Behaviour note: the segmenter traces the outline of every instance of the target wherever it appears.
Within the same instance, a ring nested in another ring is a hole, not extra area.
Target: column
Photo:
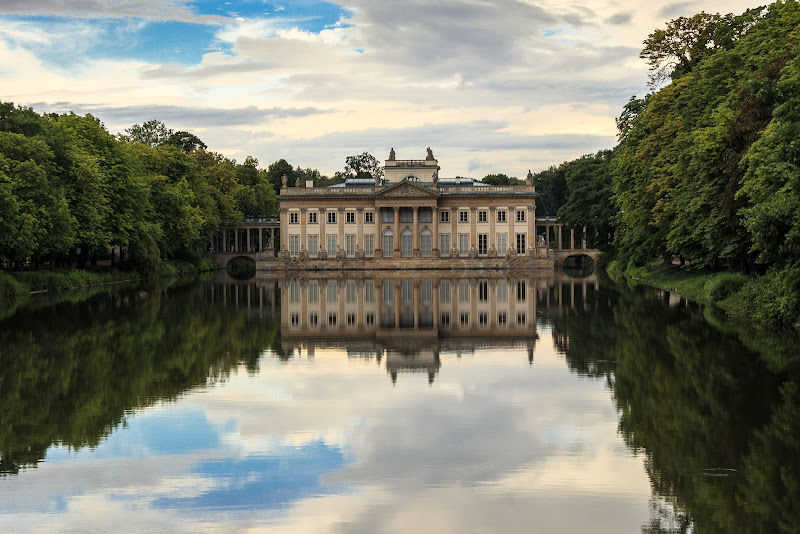
[[[516,210],[515,206],[509,206],[507,216],[509,228],[508,243],[509,249],[513,248],[519,255],[519,251],[516,251],[517,244],[516,239],[515,230]]]
[[[438,206],[434,206],[432,209],[432,257],[439,257],[440,253],[439,248],[440,244],[440,240],[438,231],[439,215]]]
[[[345,252],[344,232],[345,216],[345,208],[340,207],[337,214],[338,220],[338,232],[337,245],[339,248],[338,250]]]
[[[470,207],[470,251],[473,247],[477,249],[477,231],[476,227],[477,223],[477,208],[473,206],[474,207]]]
[[[301,208],[300,211],[300,250],[306,250],[307,240],[306,232],[307,216],[307,208]]]
[[[259,238],[258,243],[258,249],[259,251],[263,251],[264,247],[263,236],[263,228],[260,227],[258,230],[258,234]]]
[[[318,214],[319,228],[320,235],[318,237],[318,246],[326,250],[327,248],[326,228],[327,218],[327,212],[324,208],[319,210]],[[319,249],[314,253],[319,255]]]
[[[527,207],[528,223],[528,249],[533,248],[535,252],[537,245],[536,225],[535,216],[535,206],[532,205]]]
[[[400,245],[399,222],[399,207],[394,207],[393,210],[394,219],[393,220],[394,232],[393,257],[400,257]]]
[[[415,279],[412,282],[412,295],[413,319],[413,324],[415,331],[419,326],[420,302],[420,281]]]
[[[412,219],[413,223],[413,234],[412,257],[419,257],[420,253],[420,247],[419,224],[419,207],[415,205],[412,209],[413,217]]]
[[[250,252],[251,250],[250,230],[249,226],[245,228],[246,236],[246,252]]]
[[[550,234],[552,227],[552,225],[547,225],[545,226],[546,230],[545,239],[546,245],[549,250],[550,247]]]
[[[558,236],[557,243],[557,248],[558,250],[562,250],[563,242],[563,231],[564,225],[562,224],[558,224],[560,225],[557,225]]]
[[[223,250],[224,252],[228,252],[228,230],[227,228],[223,228],[222,236],[223,244]]]
[[[496,250],[496,235],[495,231],[496,213],[496,207],[493,206],[489,208],[488,217],[489,215],[489,248],[494,246]]]
[[[583,226],[582,232],[581,249],[584,250],[586,249],[586,245],[587,227]]]
[[[432,296],[433,324],[434,328],[438,329],[439,325],[439,311],[440,297],[439,288],[440,278],[437,277],[432,280]]]
[[[364,252],[364,239],[363,235],[364,213],[364,208],[362,207],[357,208],[356,221],[358,227],[357,230],[357,249],[362,252]]]
[[[458,211],[459,211],[457,207],[451,207],[450,210],[451,241],[450,246],[450,251],[447,252],[452,255],[452,250],[454,246],[460,253],[460,249],[458,223]]]
[[[574,230],[572,229],[570,229],[570,250],[574,250]]]
[[[280,208],[280,233],[279,237],[281,242],[280,247],[280,251],[286,250],[288,251],[288,208]]]

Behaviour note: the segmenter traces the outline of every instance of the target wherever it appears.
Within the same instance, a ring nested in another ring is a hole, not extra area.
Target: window
[[[481,211],[478,211],[478,222],[481,223],[486,223],[488,219],[488,216],[487,211],[483,210],[479,210]]]
[[[367,280],[364,287],[365,293],[365,301],[368,303],[373,303],[375,299],[374,291],[375,289],[374,280]]]
[[[516,221],[519,222],[525,222],[526,218],[525,217],[525,211],[523,210],[517,210],[516,213]]]
[[[478,283],[478,298],[480,302],[484,302],[488,301],[488,281],[484,280],[480,280]]]
[[[429,208],[421,208],[419,211],[419,221],[423,223],[428,223],[432,222],[432,210]]]
[[[295,256],[299,255],[299,237],[301,236],[295,235],[290,235],[290,244],[289,251],[290,255]]]
[[[431,232],[427,230],[423,230],[420,237],[420,255],[424,257],[430,257],[432,254],[432,237]]]
[[[526,300],[527,289],[526,288],[526,281],[518,281],[517,284],[517,301],[522,302]]]
[[[392,257],[394,252],[393,237],[393,233],[391,230],[387,230],[383,236],[383,257]]]
[[[440,210],[440,222],[443,223],[449,223],[450,221],[450,212],[446,210],[442,210],[441,212]]]
[[[400,222],[406,222],[408,223],[413,222],[413,210],[409,208],[401,208],[400,211]]]
[[[394,222],[394,211],[391,209],[386,209],[382,210],[382,221],[385,223],[390,223]]]
[[[507,233],[497,233],[497,249],[498,255],[505,255],[507,252]]]
[[[460,211],[459,214],[459,222],[465,223],[468,222],[468,211]]]
[[[459,255],[467,255],[469,252],[469,234],[459,234]]]
[[[370,211],[365,211],[364,214],[364,223],[366,224],[370,224],[374,223],[374,212]]]
[[[292,224],[298,224],[299,220],[299,213],[297,212],[290,212],[289,214],[290,218],[289,223]]]
[[[370,312],[365,315],[365,324],[369,326],[370,326],[374,325],[375,321],[375,317],[374,313]]]
[[[346,298],[346,302],[351,303],[356,302],[356,286],[355,281],[349,279],[346,283],[345,294]]]
[[[327,212],[327,223],[330,224],[335,224],[336,222],[336,212],[334,211],[331,211]]]
[[[450,303],[450,292],[451,288],[449,280],[441,280],[439,293],[440,303]]]
[[[440,234],[440,255],[444,256],[448,256],[450,253],[450,234]]]
[[[356,213],[351,211],[347,211],[345,215],[346,217],[345,222],[348,224],[354,224],[356,219]]]
[[[507,280],[498,280],[496,288],[497,298],[497,302],[506,302],[507,298]]]
[[[327,302],[332,303],[337,302],[338,296],[338,290],[336,281],[328,281],[326,293],[327,293]]]
[[[318,239],[318,235],[308,235],[308,251],[311,256],[315,256],[318,255],[319,248]]]
[[[309,303],[315,303],[319,302],[319,285],[317,281],[310,281],[308,284],[308,299]]]
[[[318,215],[316,211],[313,211],[308,213],[308,224],[317,224],[317,217]]]
[[[507,313],[505,312],[499,312],[498,315],[498,325],[506,325],[507,323]]]
[[[469,323],[469,313],[465,312],[461,312],[460,315],[460,324],[463,326],[467,326]]]
[[[516,235],[516,248],[517,254],[524,254],[526,249],[526,234],[522,233]]]
[[[346,245],[346,256],[355,256],[356,240],[356,235],[352,234],[345,235]]]
[[[401,285],[401,296],[403,304],[411,304],[413,301],[413,282],[410,280],[402,280]]]
[[[488,240],[488,234],[478,234],[478,252],[481,256],[487,254],[488,250],[487,246]]]
[[[488,324],[488,315],[486,312],[483,312],[479,313],[479,325],[482,326],[487,326]]]
[[[409,229],[402,232],[401,239],[401,255],[404,257],[412,257],[412,233]]]
[[[337,253],[337,235],[327,235],[327,252],[328,256],[335,256]]]
[[[394,284],[393,280],[389,279],[384,281],[383,288],[383,297],[385,304],[393,304],[394,294]]]
[[[299,314],[297,313],[292,313],[290,317],[291,325],[292,327],[296,327],[299,326],[300,321],[299,320]]]
[[[506,210],[498,210],[497,213],[497,222],[504,223],[507,221],[507,214]]]
[[[337,314],[329,311],[328,316],[328,325],[331,326],[336,326],[337,324]]]
[[[459,302],[470,302],[470,293],[469,282],[466,280],[460,280],[459,285]]]
[[[346,316],[346,322],[347,326],[351,326],[351,327],[356,325],[356,314],[354,313],[347,313]]]
[[[365,248],[364,252],[366,256],[373,256],[375,248],[374,238],[374,234],[367,234],[364,236],[365,244],[364,248]]]
[[[318,326],[318,322],[319,320],[318,315],[316,312],[312,312],[309,316],[309,325],[314,327]]]
[[[300,294],[299,283],[293,279],[290,284],[290,302],[295,303],[300,302]]]
[[[525,325],[526,323],[526,314],[523,312],[517,312],[517,324],[520,325]]]
[[[431,304],[432,294],[432,281],[429,279],[420,281],[420,289],[421,297],[423,305],[427,306]]]
[[[450,314],[448,313],[442,313],[440,318],[440,322],[441,326],[445,326],[445,327],[450,325]]]

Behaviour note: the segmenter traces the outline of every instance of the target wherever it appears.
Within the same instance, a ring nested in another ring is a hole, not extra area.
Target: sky
[[[154,118],[173,129],[196,133],[212,150],[242,162],[248,155],[256,157],[263,168],[282,157],[295,166],[318,169],[328,175],[343,168],[346,156],[368,151],[383,162],[393,147],[399,159],[423,159],[429,145],[440,163],[442,177],[481,177],[493,172],[519,177],[615,145],[615,118],[631,96],[647,94],[647,63],[638,57],[646,36],[673,18],[705,12],[740,13],[755,5],[751,0],[706,1],[534,0],[231,0],[3,0],[0,4],[0,99],[45,112],[93,114],[113,133]]]

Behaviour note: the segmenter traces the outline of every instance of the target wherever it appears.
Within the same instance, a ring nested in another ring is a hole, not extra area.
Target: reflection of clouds
[[[155,437],[138,435],[151,411],[131,416],[127,429],[118,429],[97,452],[81,451],[73,460],[64,457],[0,482],[0,531],[20,524],[33,513],[43,513],[43,529],[107,530],[214,531],[269,527],[270,532],[397,532],[514,531],[537,532],[635,532],[648,516],[649,485],[640,460],[630,455],[616,433],[617,416],[603,382],[574,376],[553,349],[549,332],[541,332],[532,368],[528,364],[526,350],[479,350],[467,357],[443,354],[438,380],[430,386],[424,373],[408,373],[392,387],[383,362],[348,357],[343,350],[317,349],[311,359],[303,352],[285,363],[269,353],[261,360],[259,374],[234,373],[226,383],[196,390],[169,404],[156,406],[152,412],[162,418],[165,412],[202,415],[204,432],[214,434],[215,448],[183,454],[172,448],[148,447],[148,454],[128,459],[137,442],[111,447],[132,437],[142,443],[153,443]],[[120,454],[115,457],[103,450],[104,445]],[[163,433],[163,424],[150,427]]]

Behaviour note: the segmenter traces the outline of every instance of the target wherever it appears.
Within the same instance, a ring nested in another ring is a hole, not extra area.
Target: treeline
[[[542,193],[546,210],[568,223],[588,226],[590,236],[598,235],[596,244],[622,263],[646,264],[656,258],[677,259],[698,268],[737,270],[758,276],[759,284],[751,288],[750,300],[767,322],[796,324],[800,317],[800,143],[800,3],[789,0],[750,10],[738,16],[701,14],[675,19],[649,36],[641,55],[650,65],[652,86],[669,79],[669,84],[643,98],[631,98],[617,121],[619,140],[617,147],[548,169],[536,175],[537,191]]]
[[[249,156],[242,164],[210,151],[197,137],[187,132],[173,132],[156,120],[133,126],[118,138],[110,134],[99,120],[89,115],[61,114],[38,114],[31,109],[0,102],[0,257],[8,268],[30,260],[35,266],[46,261],[55,266],[86,265],[116,246],[135,264],[154,269],[160,258],[179,258],[198,253],[222,221],[241,221],[244,215],[268,216],[277,213],[276,189],[287,164],[283,159],[270,170],[258,169],[258,162]]]

